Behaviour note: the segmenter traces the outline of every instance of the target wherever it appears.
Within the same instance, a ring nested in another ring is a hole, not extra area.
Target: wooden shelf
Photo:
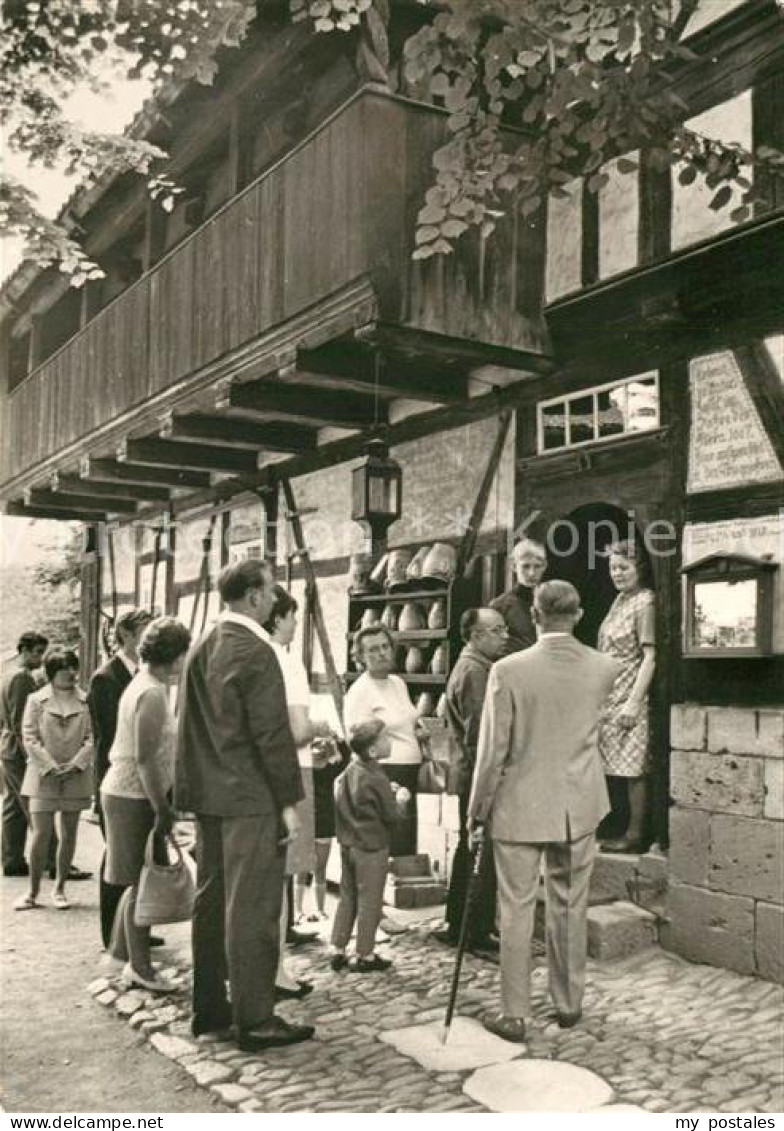
[[[404,672],[393,673],[399,675],[404,682],[412,684],[420,684],[430,686],[444,686],[448,677],[444,675],[435,675],[431,673],[416,674],[412,674]],[[347,684],[353,683],[364,673],[360,672],[346,672],[345,679]]]
[[[387,630],[392,633],[396,644],[400,643],[421,641],[442,640],[447,638],[449,629],[443,628],[441,629],[432,629],[402,631],[391,629]],[[355,631],[346,633],[346,640],[352,640],[359,630],[359,626]],[[377,623],[379,627],[387,627],[378,622]]]
[[[446,598],[449,592],[448,587],[444,586],[427,590],[397,591],[393,593],[362,595],[349,594],[350,601],[359,604],[385,604],[415,602],[419,600],[432,600],[440,597]]]

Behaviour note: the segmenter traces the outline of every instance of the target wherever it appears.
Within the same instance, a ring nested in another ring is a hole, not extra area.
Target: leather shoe
[[[232,1017],[231,1010],[227,1008],[225,1012],[221,1012],[214,1018],[207,1018],[194,1015],[191,1022],[191,1030],[194,1037],[197,1037],[203,1034],[226,1031],[230,1029],[232,1024]]]
[[[306,981],[298,980],[297,989],[292,989],[285,987],[275,986],[275,1001],[290,1000],[301,1000],[310,994],[314,988],[312,983]]]
[[[625,836],[620,838],[606,841],[601,844],[600,850],[605,853],[628,854],[633,854],[638,855],[643,853],[644,849],[644,843],[642,839],[638,838],[629,838]]]
[[[481,1022],[484,1028],[505,1040],[516,1043],[524,1043],[526,1034],[524,1018],[506,1016],[499,1012],[488,1012],[481,1017]]]
[[[69,882],[81,881],[91,879],[94,874],[90,871],[82,870],[72,864],[65,879]],[[50,880],[56,880],[56,868],[48,868],[48,876]]]
[[[579,1010],[572,1013],[555,1013],[555,1019],[560,1029],[569,1029],[578,1024],[582,1017],[582,1011]]]
[[[430,931],[430,937],[441,944],[446,946],[453,947],[457,946],[458,940],[457,936],[453,933],[449,927],[444,927]]]
[[[316,932],[304,932],[292,927],[287,930],[286,937],[286,945],[299,946],[312,944],[320,942],[320,935]]]
[[[305,1041],[313,1037],[315,1030],[313,1026],[289,1023],[274,1014],[271,1018],[251,1028],[240,1030],[238,1036],[238,1045],[241,1050],[247,1052],[256,1052],[272,1047],[279,1047],[291,1045]]]
[[[21,863],[14,865],[8,865],[3,868],[3,875],[6,877],[27,877],[29,874],[29,867],[27,863],[23,861]]]
[[[164,938],[156,935],[149,935],[148,945],[151,947],[161,947],[166,945]]]

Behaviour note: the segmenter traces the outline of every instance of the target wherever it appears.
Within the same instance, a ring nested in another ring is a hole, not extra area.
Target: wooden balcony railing
[[[509,347],[540,351],[544,342],[538,312],[542,253],[540,231],[510,222],[507,232],[481,250],[478,239],[463,241],[456,254],[418,264],[411,260],[416,213],[432,176],[431,155],[446,133],[442,112],[365,88],[348,101],[292,152],[265,173],[138,280],[4,398],[4,438],[0,487],[5,495],[43,461],[83,441],[84,445],[151,397],[185,381],[187,377],[361,277],[370,278],[384,321]]]

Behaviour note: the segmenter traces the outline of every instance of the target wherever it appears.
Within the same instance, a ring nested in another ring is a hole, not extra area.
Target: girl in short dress
[[[636,853],[643,850],[651,755],[649,739],[648,694],[655,670],[655,599],[652,590],[642,583],[645,562],[633,541],[614,543],[609,549],[610,575],[618,594],[599,630],[598,649],[621,661],[622,669],[611,692],[599,730],[599,747],[606,774],[626,779],[629,803],[629,822],[625,832],[618,840],[607,841],[602,845],[603,851]]]

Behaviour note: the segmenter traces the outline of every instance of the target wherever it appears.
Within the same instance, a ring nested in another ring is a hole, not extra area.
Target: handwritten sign
[[[782,479],[782,470],[769,438],[762,425],[736,360],[730,351],[694,358],[690,363],[690,391],[692,416],[689,448],[688,493],[694,493]]]

